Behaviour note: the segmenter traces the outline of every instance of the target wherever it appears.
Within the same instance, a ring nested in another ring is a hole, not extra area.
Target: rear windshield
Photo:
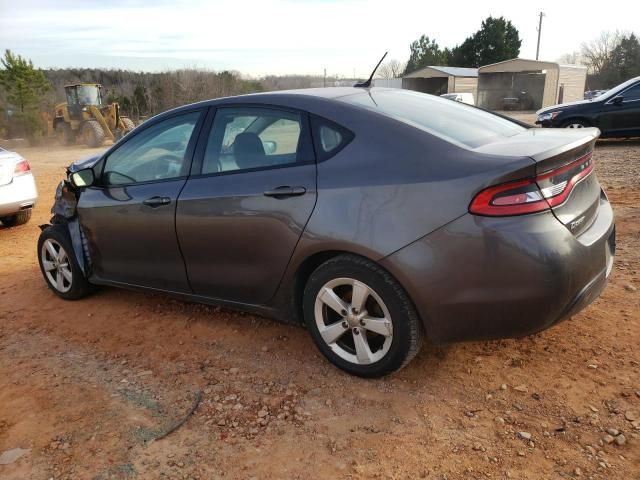
[[[382,90],[370,89],[367,94],[359,93],[337,98],[339,100],[373,110],[411,125],[448,140],[471,148],[475,148],[491,142],[518,134],[527,129],[509,120],[460,102],[453,102],[447,99],[408,90]]]

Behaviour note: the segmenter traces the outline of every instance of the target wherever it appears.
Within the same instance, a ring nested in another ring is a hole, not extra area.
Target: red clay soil
[[[17,447],[31,450],[15,461],[0,467],[0,479],[237,479],[382,478],[479,479],[640,478],[640,142],[599,142],[595,157],[599,179],[607,189],[617,215],[618,253],[608,288],[595,303],[575,317],[541,334],[518,340],[467,343],[438,348],[427,346],[407,368],[383,380],[360,380],[336,370],[321,357],[304,329],[221,309],[185,303],[164,296],[104,288],[88,299],[71,303],[60,300],[47,289],[36,263],[37,226],[48,221],[54,190],[68,163],[92,151],[78,148],[26,148],[19,151],[31,162],[41,197],[30,224],[0,231],[0,453]],[[193,415],[165,439],[153,440],[187,415],[199,390],[203,399]]]

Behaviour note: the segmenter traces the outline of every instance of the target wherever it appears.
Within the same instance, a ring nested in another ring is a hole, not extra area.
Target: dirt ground
[[[69,162],[92,152],[81,148],[26,148],[18,150],[30,161],[38,182],[40,201],[29,224],[0,231],[0,453],[13,448],[30,449],[21,458],[0,467],[1,479],[245,479],[374,478],[485,479],[640,478],[640,142],[599,142],[595,157],[597,172],[610,197],[617,215],[618,253],[608,288],[592,306],[573,318],[541,334],[518,340],[458,344],[439,348],[427,346],[407,368],[383,380],[361,380],[339,372],[320,356],[305,330],[253,316],[177,301],[168,297],[107,288],[80,302],[64,302],[47,289],[36,264],[37,225],[47,222],[55,188]],[[186,416],[200,392],[203,398],[192,417],[164,439],[154,440]]]

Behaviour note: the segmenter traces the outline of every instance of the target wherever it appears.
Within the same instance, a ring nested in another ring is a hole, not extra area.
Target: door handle
[[[147,199],[142,202],[145,205],[154,208],[161,206],[170,204],[172,200],[168,197],[166,197],[154,196]]]
[[[277,199],[304,195],[306,192],[306,188],[301,186],[293,186],[295,187],[287,186],[281,186],[264,192],[265,196],[277,198]]]

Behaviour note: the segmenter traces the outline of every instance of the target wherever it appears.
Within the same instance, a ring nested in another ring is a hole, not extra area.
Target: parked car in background
[[[17,153],[5,150],[0,147],[0,222],[5,226],[11,226],[23,224],[29,221],[32,211],[37,199],[37,192],[35,182],[28,162]]]
[[[507,111],[528,111],[533,109],[534,101],[532,97],[529,93],[525,91],[520,91],[516,97],[506,97],[502,99],[502,110]]]
[[[474,97],[472,93],[449,93],[445,94],[442,94],[441,97],[451,100],[471,105],[475,105]]]
[[[305,324],[319,350],[335,365],[353,374],[368,377],[385,375],[402,367],[418,352],[424,335],[433,343],[522,336],[547,328],[576,313],[598,297],[611,270],[615,242],[613,210],[596,177],[592,156],[598,129],[552,131],[533,128],[465,104],[406,90],[349,87],[310,89],[229,97],[182,107],[151,118],[105,152],[72,165],[55,199],[53,224],[42,229],[37,251],[42,274],[51,291],[67,300],[86,296],[94,285],[109,285],[169,293],[187,300],[224,305]]]
[[[623,137],[640,136],[640,77],[636,77],[621,84],[592,99],[556,105],[542,109],[537,112],[537,119],[535,123],[544,127],[567,128],[577,128],[596,127],[600,129],[602,137]]]
[[[584,98],[585,100],[589,100],[600,96],[606,92],[608,90],[593,90],[591,91],[586,91],[584,94]]]

